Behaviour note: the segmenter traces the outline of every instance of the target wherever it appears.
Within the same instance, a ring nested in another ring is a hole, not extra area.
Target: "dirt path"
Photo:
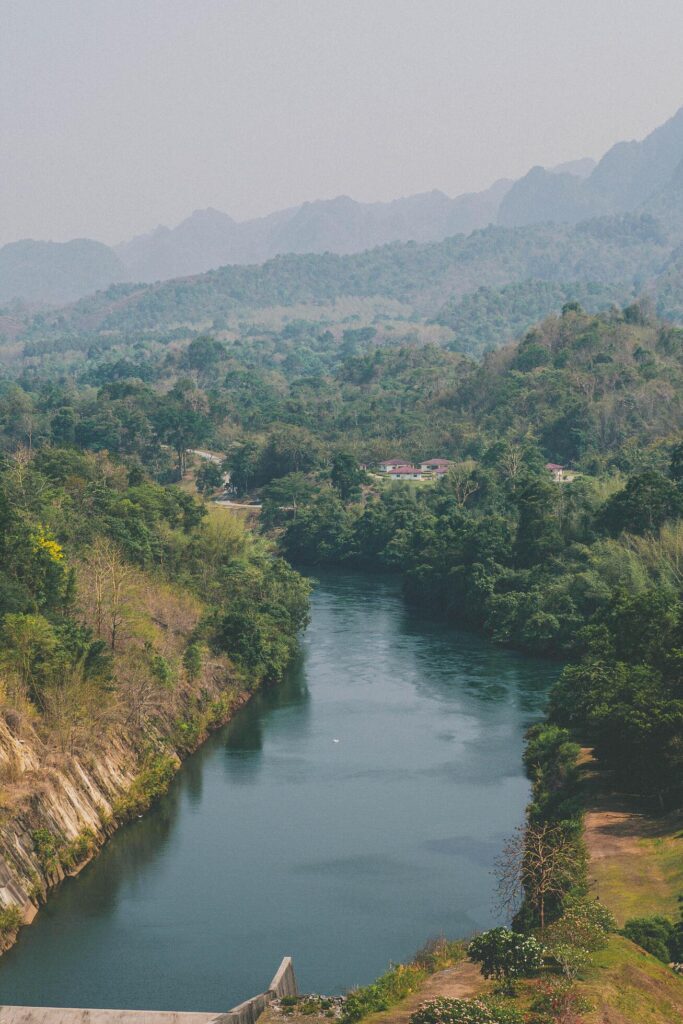
[[[597,806],[587,811],[585,818],[585,837],[590,859],[589,876],[594,885],[596,895],[615,915],[620,926],[630,917],[643,916],[659,913],[675,918],[677,914],[677,896],[683,885],[683,813],[656,818],[622,807],[607,808],[601,800]]]
[[[407,1024],[411,1015],[424,1002],[439,996],[453,998],[470,998],[482,991],[486,984],[482,977],[478,966],[468,961],[462,961],[453,967],[442,970],[429,977],[419,991],[408,997],[401,1003],[383,1012],[371,1016],[366,1024]]]

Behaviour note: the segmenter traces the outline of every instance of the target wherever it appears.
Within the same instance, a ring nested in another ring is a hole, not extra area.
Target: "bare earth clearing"
[[[620,927],[630,917],[660,914],[676,919],[678,914],[677,895],[683,892],[683,812],[676,812],[660,818],[654,818],[626,807],[614,807],[613,801],[610,810],[598,805],[588,811],[585,820],[585,836],[590,858],[590,876],[595,884],[595,893],[614,914]]]

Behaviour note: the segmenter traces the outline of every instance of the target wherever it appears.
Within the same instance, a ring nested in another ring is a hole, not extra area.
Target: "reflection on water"
[[[319,581],[302,653],[282,687],[262,693],[183,767],[170,792],[150,814],[122,830],[78,879],[65,884],[0,964],[0,1002],[221,1011],[263,988],[283,954],[292,953],[303,988],[329,992],[364,983],[438,933],[461,935],[492,922],[490,869],[504,837],[519,823],[529,791],[520,764],[523,731],[538,715],[556,667],[492,648],[476,637],[406,611],[396,580],[327,573]]]

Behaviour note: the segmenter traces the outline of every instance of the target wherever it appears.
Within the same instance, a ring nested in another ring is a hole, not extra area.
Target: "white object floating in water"
[[[338,743],[341,741],[337,738],[334,738],[333,741],[334,743]]]

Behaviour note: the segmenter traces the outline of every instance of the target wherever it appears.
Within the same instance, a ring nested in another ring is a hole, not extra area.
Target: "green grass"
[[[610,857],[592,862],[590,871],[597,884],[596,892],[601,900],[612,912],[621,926],[628,918],[661,914],[675,920],[678,916],[677,896],[683,893],[683,830],[668,835],[651,838],[639,838],[617,857]]]
[[[683,980],[666,966],[624,938],[613,936],[607,948],[595,954],[593,967],[585,981],[580,983],[581,991],[595,1008],[586,1016],[587,1024],[597,1024],[606,1021],[622,1024],[668,1024],[683,1019]]]
[[[576,982],[576,991],[591,1007],[580,1015],[582,1024],[671,1024],[683,1019],[683,980],[670,969],[623,937],[612,935],[605,949],[592,954],[592,964]],[[518,995],[514,1001],[521,1010],[528,1011],[538,991],[536,980],[525,980],[518,983]]]

